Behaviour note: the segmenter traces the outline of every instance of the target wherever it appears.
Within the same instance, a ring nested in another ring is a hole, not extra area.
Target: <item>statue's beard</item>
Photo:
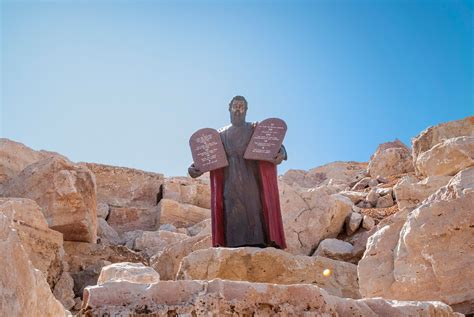
[[[237,112],[232,112],[230,113],[232,125],[237,126],[243,125],[245,123],[246,113],[247,112],[241,112],[235,111]]]

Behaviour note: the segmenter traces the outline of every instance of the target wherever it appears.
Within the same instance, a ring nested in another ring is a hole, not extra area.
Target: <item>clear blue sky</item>
[[[134,1],[1,1],[1,80],[0,135],[23,143],[35,149],[45,149],[60,152],[74,161],[85,161],[132,167],[163,173],[168,176],[184,175],[191,160],[188,139],[193,132],[202,127],[218,128],[229,124],[227,104],[234,95],[243,94],[249,102],[248,121],[255,121],[278,116],[288,123],[288,131],[285,142],[290,160],[280,165],[280,174],[290,168],[308,169],[337,160],[367,161],[379,143],[398,138],[410,146],[410,139],[428,126],[474,114],[473,69],[473,1]]]

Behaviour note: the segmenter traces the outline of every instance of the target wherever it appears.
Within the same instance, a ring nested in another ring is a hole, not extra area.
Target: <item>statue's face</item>
[[[244,123],[245,121],[246,114],[247,108],[246,110],[245,102],[240,100],[234,100],[231,105],[229,111],[230,111],[231,121],[233,125],[239,125]]]

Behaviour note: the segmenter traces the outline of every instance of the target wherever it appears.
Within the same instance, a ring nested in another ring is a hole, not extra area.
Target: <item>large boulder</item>
[[[371,177],[375,177],[380,176],[385,177],[397,175],[414,171],[413,162],[410,149],[400,141],[396,139],[394,142],[387,142],[379,145],[376,151],[372,156],[368,165],[368,171]]]
[[[4,138],[0,138],[0,184],[1,184],[14,177],[20,173],[25,168],[29,165],[46,158],[54,156],[61,156],[60,154],[46,151],[36,151],[28,147],[21,143]]]
[[[366,297],[381,296],[385,298],[407,300],[440,300],[452,306],[457,310],[464,313],[474,313],[474,281],[472,277],[474,273],[474,244],[472,244],[474,216],[472,211],[474,198],[474,167],[460,172],[446,185],[423,201],[421,205],[406,216],[406,221],[401,217],[395,224],[382,227],[369,240],[364,257],[359,263],[359,275],[361,294]]]
[[[280,181],[279,185],[282,214],[285,235],[288,247],[287,251],[293,254],[308,255],[316,248],[320,241],[326,238],[336,238],[343,226],[347,215],[351,212],[353,204],[349,198],[339,194],[332,194],[331,189],[326,186],[317,187],[309,190],[298,190]]]
[[[419,135],[412,139],[412,155],[415,163],[417,161],[419,156],[432,148],[436,145],[446,140],[462,136],[474,136],[474,115],[460,120],[453,121],[442,123],[438,125],[430,127],[420,133]],[[414,169],[417,169],[416,164]]]
[[[8,217],[12,222],[12,227],[16,230],[23,248],[34,267],[42,272],[51,288],[58,282],[64,269],[63,264],[64,249],[63,248],[63,235],[56,231],[48,228],[48,225],[38,204],[33,200],[21,198],[0,198],[0,213]]]
[[[171,224],[178,228],[185,228],[190,227],[202,221],[211,217],[211,213],[210,209],[208,209],[189,204],[182,203],[169,199],[162,199],[158,205],[158,208],[160,216],[160,224]]]
[[[305,188],[310,188],[322,185],[327,185],[331,182],[333,184],[341,184],[348,185],[358,181],[366,175],[367,163],[355,162],[352,161],[348,162],[337,161],[314,168],[308,171],[300,170],[288,170],[280,179],[287,184],[293,186],[299,186]]]
[[[433,176],[420,180],[413,176],[409,175],[403,177],[393,188],[399,210],[403,210],[404,208],[408,208],[411,210],[417,207],[421,202],[439,189],[447,184],[451,178],[450,176]]]
[[[24,250],[17,233],[12,224],[12,220],[0,212],[0,252],[2,255],[0,258],[0,316],[40,316],[51,317],[66,316],[66,312],[61,304],[53,295],[43,273],[33,267],[28,255]]]
[[[97,200],[102,203],[106,203],[111,206],[120,207],[151,207],[156,205],[161,197],[161,186],[163,183],[163,175],[157,173],[147,172],[135,169],[92,163],[81,163],[90,169],[95,174],[97,186]]]
[[[380,298],[355,300],[333,296],[317,286],[307,284],[285,285],[246,282],[215,279],[210,281],[197,281],[193,280],[175,281],[162,281],[152,284],[140,284],[123,281],[119,282],[111,281],[101,285],[86,288],[84,294],[84,303],[78,316],[85,316],[100,315],[104,313],[111,316],[145,315],[162,316],[265,316],[358,316],[375,317],[379,316],[398,317],[412,316],[417,317],[429,317],[433,316],[446,317],[461,317],[448,306],[439,302],[409,302],[391,301]]]
[[[110,211],[107,220],[108,224],[115,230],[119,233],[130,231],[139,230],[154,230],[158,229],[159,225],[159,206],[151,206],[149,207],[110,207]]]
[[[420,175],[427,176],[452,176],[464,169],[474,165],[474,135],[472,136],[464,136],[448,139],[439,143],[428,150],[422,153],[417,157],[416,164],[417,169]]]
[[[96,194],[96,188],[94,176],[87,168],[73,163],[62,157],[53,156],[31,164],[16,176],[5,183],[0,193],[4,197],[19,197],[28,198],[36,201],[42,209],[50,228],[63,233],[64,240],[75,241],[96,242],[97,237]]]
[[[211,201],[210,186],[208,182],[200,179],[194,179],[187,177],[175,177],[166,179],[163,185],[162,196],[164,198],[174,200],[181,203],[194,205],[202,208],[211,209]]]
[[[329,292],[330,294],[343,297],[360,298],[357,280],[357,269],[356,265],[323,257],[294,256],[284,251],[273,248],[262,248],[243,247],[241,248],[211,248],[194,251],[183,259],[177,277],[179,279],[210,280],[216,278],[231,280],[285,284],[298,284],[302,283],[315,284]],[[329,269],[332,273],[328,276],[323,275],[324,269]]]

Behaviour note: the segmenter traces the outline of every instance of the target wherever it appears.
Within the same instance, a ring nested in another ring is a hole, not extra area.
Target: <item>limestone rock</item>
[[[211,210],[203,208],[188,204],[183,204],[173,200],[167,199],[162,199],[159,204],[158,207],[160,215],[160,224],[172,224],[179,228],[180,227],[189,227],[211,217]]]
[[[352,191],[343,191],[339,193],[344,196],[349,198],[355,204],[356,204],[362,201],[367,198],[367,194],[366,192]]]
[[[97,238],[96,193],[96,188],[94,176],[87,168],[75,164],[61,157],[51,157],[39,161],[28,166],[14,178],[5,183],[0,196],[7,197],[21,197],[35,200],[40,206],[50,228],[63,233],[64,240],[75,241],[95,242]]]
[[[371,158],[368,167],[369,174],[373,177],[380,177],[378,176],[386,177],[414,171],[413,163],[411,153],[408,147],[398,140],[381,144]]]
[[[175,177],[166,179],[163,185],[163,198],[173,200],[181,203],[194,205],[202,208],[209,209],[211,208],[211,201],[210,186],[208,182],[198,179],[194,179],[187,177]]]
[[[3,214],[0,214],[0,252],[2,255],[0,258],[0,288],[0,316],[44,316],[49,317],[66,316],[66,312],[60,302],[55,299],[45,278],[41,272],[34,268],[22,246],[16,230],[12,229],[12,221]]]
[[[391,193],[390,195],[380,196],[382,197],[378,198],[376,205],[376,208],[387,208],[393,206],[395,203],[393,199]]]
[[[339,194],[331,194],[330,190],[324,186],[319,187],[304,191],[300,191],[280,181],[279,186],[283,223],[286,240],[288,247],[285,251],[295,254],[303,254],[308,255],[314,250],[321,240],[337,236],[343,227],[345,218],[351,211],[353,203],[346,197]]]
[[[243,247],[241,248],[211,248],[194,251],[183,259],[177,277],[179,279],[187,279],[208,280],[216,278],[281,284],[294,284],[305,283],[318,285],[333,295],[354,298],[360,298],[357,280],[357,266],[348,262],[337,261],[323,257],[293,256],[284,251],[273,248],[262,248]],[[328,278],[323,275],[324,269],[330,269],[332,273]]]
[[[159,273],[162,280],[170,280],[175,279],[181,263],[181,260],[186,256],[194,251],[202,249],[206,249],[212,246],[211,236],[205,235],[198,235],[181,241],[167,247],[162,251],[158,253],[150,259],[150,266],[154,268]]]
[[[98,218],[98,228],[97,232],[100,243],[112,244],[115,245],[122,244],[123,242],[118,233],[108,224],[106,220],[102,218]]]
[[[212,233],[212,224],[211,219],[206,219],[186,229],[189,236],[204,235],[211,235]]]
[[[0,198],[0,213],[8,217],[12,222],[12,227],[16,230],[23,248],[34,267],[42,272],[46,278],[49,285],[53,287],[59,280],[63,270],[63,264],[62,262],[64,254],[62,234],[49,228],[38,204],[33,200],[21,198]]]
[[[355,233],[359,228],[363,219],[361,214],[353,212],[352,212],[346,217],[345,222],[345,224],[346,234],[350,236],[351,235]]]
[[[147,207],[116,207],[112,206],[107,220],[108,224],[113,228],[119,233],[121,233],[129,231],[133,231],[138,229],[145,230],[156,230],[159,226],[159,206]]]
[[[109,214],[110,208],[108,204],[106,203],[100,203],[100,201],[97,205],[97,217],[100,218],[107,219],[107,218]]]
[[[417,317],[429,317],[433,316],[450,317],[460,316],[454,313],[450,307],[440,302],[411,302],[389,301],[381,298],[356,300],[332,296],[322,289],[316,286],[307,284],[285,285],[246,282],[215,279],[210,281],[196,281],[192,280],[174,281],[161,281],[152,285],[123,282],[109,282],[99,286],[86,287],[83,307],[78,316],[98,315],[105,312],[111,316],[126,316],[136,314],[146,314],[160,316],[178,315],[183,316],[221,316],[225,315],[246,316],[358,316],[375,317],[379,316],[396,317],[412,316]]]
[[[370,203],[372,206],[376,206],[377,202],[380,197],[380,196],[375,189],[371,189],[373,190],[370,190],[368,194],[367,193],[366,201]]]
[[[49,157],[57,156],[61,156],[60,154],[46,151],[36,151],[20,143],[4,138],[0,138],[0,184],[1,184],[12,178],[16,177],[21,171],[29,165]]]
[[[474,280],[470,277],[474,276],[474,267],[469,264],[474,263],[474,243],[472,242],[474,217],[472,210],[474,198],[474,167],[460,172],[447,184],[429,197],[417,208],[408,214],[405,222],[402,217],[396,223],[383,226],[369,239],[367,250],[359,264],[359,274],[361,293],[365,296],[381,296],[392,299],[431,300],[441,300],[462,313],[474,313]]]
[[[367,230],[371,230],[375,225],[375,222],[373,218],[369,216],[365,215],[363,217],[362,223],[362,227]]]
[[[405,208],[414,209],[424,200],[440,188],[448,183],[452,176],[433,176],[420,180],[413,176],[404,176],[394,187],[394,192],[399,210],[403,210]]]
[[[182,241],[188,238],[188,235],[173,232],[165,231],[159,230],[161,231],[143,231],[142,234],[137,237],[135,241],[134,248],[136,250],[141,251],[149,257],[153,256],[160,251],[163,251],[166,247]]]
[[[135,169],[91,163],[81,163],[90,169],[95,174],[97,185],[97,200],[115,207],[141,207],[145,208],[154,206],[158,203],[158,199],[161,194],[161,186],[164,180],[162,174],[147,172]]]
[[[357,191],[362,190],[368,187],[369,187],[369,183],[371,182],[371,178],[369,177],[365,177],[361,179],[352,187],[352,191]]]
[[[330,238],[331,239],[326,239],[321,242],[313,255],[314,256],[319,256],[341,261],[350,261],[352,258],[353,246],[349,243],[341,240]]]
[[[352,162],[345,162],[337,161],[339,162],[334,162],[318,167],[312,169],[308,171],[298,170],[288,170],[281,178],[282,181],[291,186],[295,185],[304,188],[311,188],[323,185],[328,185],[331,179],[333,184],[350,184],[357,181],[365,176],[366,173],[367,163]]]
[[[465,136],[449,139],[437,144],[429,150],[424,152],[417,157],[416,164],[418,172],[424,176],[452,176],[464,169],[474,165],[474,135],[472,136]]]
[[[445,141],[446,140],[463,136],[474,136],[474,115],[460,120],[453,121],[442,123],[438,125],[430,127],[420,133],[419,135],[412,139],[412,153],[414,162],[417,162],[419,156],[424,152],[428,151],[436,145]]]
[[[146,284],[151,284],[159,282],[160,278],[158,273],[150,267],[146,266],[140,263],[121,262],[123,263],[117,263],[111,264],[102,268],[101,272],[98,279],[97,285],[102,285],[105,283],[112,281],[126,281],[131,283]]]
[[[74,295],[75,295],[73,290],[74,284],[74,280],[68,272],[63,272],[59,280],[55,285],[53,293],[57,300],[61,302],[65,309],[70,310],[75,306]]]

